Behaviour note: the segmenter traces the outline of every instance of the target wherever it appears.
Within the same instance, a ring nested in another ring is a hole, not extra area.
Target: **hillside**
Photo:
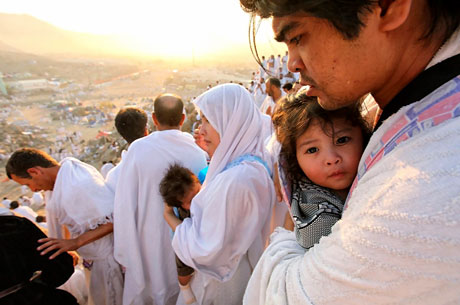
[[[63,30],[29,15],[21,15],[0,13],[0,28],[5,30],[0,31],[0,50],[5,51],[20,51],[40,55],[85,55],[100,56],[106,54],[120,54],[127,51],[114,37],[99,35],[86,34]]]

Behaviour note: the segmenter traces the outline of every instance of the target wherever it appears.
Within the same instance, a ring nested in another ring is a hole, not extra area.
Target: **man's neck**
[[[175,130],[180,130],[180,126],[170,126],[158,125],[156,126],[158,131]]]
[[[422,72],[423,72],[441,46],[443,41],[433,39],[429,44],[423,45],[423,42],[419,42],[418,47],[403,53],[399,61],[399,64],[389,73],[384,85],[378,90],[371,92],[377,103],[382,109],[405,87]]]
[[[274,101],[275,102],[279,101],[278,100],[281,96],[281,91],[278,89],[274,89],[273,91],[273,95],[272,97]]]

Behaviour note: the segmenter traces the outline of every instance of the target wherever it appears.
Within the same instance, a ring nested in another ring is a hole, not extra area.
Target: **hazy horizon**
[[[83,44],[87,52],[74,48],[83,55],[97,54],[101,55],[134,56],[181,60],[190,60],[194,58],[200,61],[216,60],[221,61],[231,57],[231,62],[253,60],[249,47],[248,38],[249,15],[241,9],[238,0],[226,0],[222,1],[201,0],[198,7],[196,2],[181,0],[172,0],[168,2],[154,3],[149,1],[135,0],[128,5],[106,1],[93,1],[83,0],[71,8],[67,4],[52,0],[36,2],[19,0],[3,4],[0,9],[0,13],[22,15],[28,15],[55,27],[63,32],[76,34],[72,37],[72,43]],[[274,41],[270,26],[270,21],[266,20],[261,25],[257,38],[259,54],[283,54],[286,47]],[[36,42],[32,41],[37,35],[27,38],[27,35],[19,35],[30,40],[20,42],[25,46],[32,45],[37,54],[42,54],[41,50],[51,50],[51,44],[40,46],[41,41],[38,36]],[[62,47],[56,44],[57,55]],[[0,43],[9,44],[1,38]],[[18,30],[10,26],[10,31]],[[11,39],[19,40],[18,35]],[[90,48],[94,45],[97,52]],[[23,25],[14,25],[15,28]]]

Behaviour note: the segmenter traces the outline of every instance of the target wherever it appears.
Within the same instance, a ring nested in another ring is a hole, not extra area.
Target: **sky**
[[[246,46],[249,51],[248,36],[249,15],[240,8],[239,0],[131,0],[127,1],[113,0],[85,0],[73,1],[51,0],[11,0],[2,2],[0,12],[31,15],[63,29],[79,32],[98,34],[123,36],[124,41],[151,55],[188,56],[191,52],[196,56],[205,56],[218,52],[227,52],[233,48]],[[273,40],[270,21],[266,20],[261,26],[258,35],[257,42],[261,45],[266,45],[263,50],[265,54],[271,53],[275,54],[284,53],[285,47]]]

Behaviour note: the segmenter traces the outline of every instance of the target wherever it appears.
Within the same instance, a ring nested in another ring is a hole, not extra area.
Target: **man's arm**
[[[49,259],[53,259],[62,253],[69,251],[73,251],[78,249],[83,246],[101,238],[113,232],[113,223],[107,223],[102,225],[101,225],[95,229],[86,232],[74,239],[66,239],[44,238],[38,240],[39,243],[43,243],[37,249],[38,251],[42,251],[40,255],[44,255],[50,251],[57,250],[54,254],[49,257]]]

